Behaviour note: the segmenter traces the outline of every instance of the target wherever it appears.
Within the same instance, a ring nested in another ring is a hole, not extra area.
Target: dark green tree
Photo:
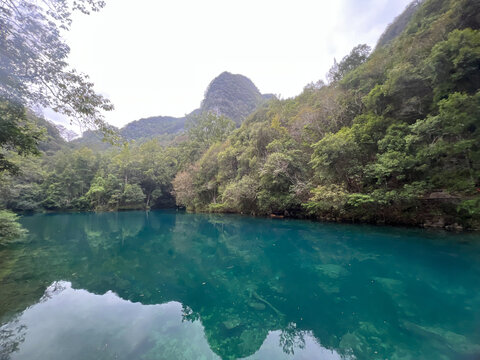
[[[330,83],[334,83],[339,81],[343,79],[345,75],[352,71],[362,64],[367,60],[371,50],[369,46],[365,44],[361,44],[353,48],[349,55],[346,55],[338,64],[335,59],[333,67],[329,71],[327,75],[327,79]]]
[[[16,175],[19,171],[20,167],[9,159],[7,152],[12,151],[24,156],[30,154],[39,155],[38,144],[43,138],[43,131],[37,128],[34,122],[27,117],[26,111],[23,105],[6,101],[0,101],[0,172],[7,171]]]

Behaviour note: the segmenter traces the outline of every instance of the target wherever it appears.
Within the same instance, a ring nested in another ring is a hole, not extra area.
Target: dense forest
[[[475,229],[480,227],[480,3],[475,0],[426,0],[413,2],[386,31],[373,52],[365,45],[359,45],[332,67],[327,76],[328,84],[320,81],[307,85],[298,97],[282,100],[270,95],[262,95],[249,79],[226,73],[210,85],[201,108],[180,119],[165,117],[145,119],[129,124],[119,133],[105,125],[98,128],[117,144],[100,146],[98,140],[87,141],[88,136],[66,143],[56,129],[21,106],[7,100],[1,100],[0,207],[17,212],[47,210],[87,210],[104,211],[182,206],[191,211],[232,212],[247,214],[306,217],[335,221],[348,221]],[[244,100],[236,98],[238,91],[245,94]],[[3,211],[1,216],[12,218],[13,214]]]
[[[308,215],[327,219],[450,226],[477,227],[480,214],[480,41],[480,4],[475,1],[431,0],[413,4],[418,8],[401,34],[369,54],[366,46],[358,46],[329,72],[329,86],[322,83],[310,84],[298,97],[281,101],[275,100],[256,112],[224,142],[214,144],[199,160],[177,174],[174,185],[178,202],[194,210],[225,211],[259,214]],[[404,22],[404,14],[398,19]],[[411,6],[405,12],[411,13]]]

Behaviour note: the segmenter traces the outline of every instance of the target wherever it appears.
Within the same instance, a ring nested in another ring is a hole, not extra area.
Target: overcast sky
[[[339,60],[357,44],[366,43],[373,47],[386,26],[401,13],[411,0],[244,0],[240,1],[218,0],[134,0],[107,0],[107,6],[102,10],[89,16],[75,15],[71,31],[65,35],[71,48],[70,64],[78,70],[89,74],[97,91],[108,97],[115,104],[115,110],[106,115],[107,121],[119,127],[139,118],[159,115],[182,116],[199,107],[206,88],[212,79],[224,71],[245,75],[253,81],[262,93],[273,93],[285,98],[299,94],[307,83],[324,78],[335,57]]]

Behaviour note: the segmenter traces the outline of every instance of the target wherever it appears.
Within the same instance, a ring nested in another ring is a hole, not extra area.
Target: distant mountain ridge
[[[55,123],[53,122],[58,130],[60,134],[60,135],[65,141],[69,142],[79,137],[80,135],[74,131],[67,128],[61,124]]]
[[[134,140],[144,138],[148,138],[164,134],[176,134],[184,128],[186,117],[179,118],[166,116],[153,116],[155,117],[143,118],[129,123],[120,129],[120,133],[126,140]]]
[[[275,97],[273,94],[261,94],[257,87],[248,77],[238,74],[233,74],[229,72],[223,72],[210,82],[205,92],[205,95],[200,107],[183,117],[157,116],[145,118],[130,122],[118,131],[127,140],[135,140],[146,139],[156,137],[163,135],[172,135],[181,132],[184,128],[187,118],[206,112],[210,112],[228,117],[234,121],[238,126],[253,112],[263,103]],[[108,144],[101,143],[102,135],[96,133],[91,131],[86,131],[81,138],[73,140],[71,144],[100,148],[108,147]]]

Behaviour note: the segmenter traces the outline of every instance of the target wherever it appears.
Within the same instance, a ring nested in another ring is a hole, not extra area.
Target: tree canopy
[[[87,14],[91,11],[98,11],[106,4],[102,0],[77,0],[73,2],[66,0],[44,0],[40,2],[32,0],[1,0],[0,8],[0,99],[21,104],[27,108],[48,107],[71,118],[88,127],[93,127],[108,131],[101,112],[113,109],[112,103],[94,91],[93,86],[86,75],[79,73],[68,65],[67,59],[70,49],[62,37],[62,31],[68,31],[72,21],[72,12],[79,11]]]

